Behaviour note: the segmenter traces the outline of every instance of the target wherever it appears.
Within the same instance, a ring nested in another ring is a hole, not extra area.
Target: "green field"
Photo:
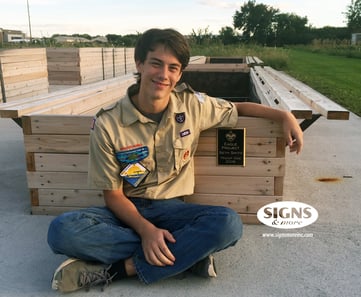
[[[350,58],[309,52],[300,50],[290,50],[289,53],[288,65],[286,70],[289,74],[302,81],[351,111],[361,116],[361,59]]]
[[[345,57],[350,53],[347,51],[343,51],[346,56],[337,56],[319,52],[317,53],[311,51],[311,48],[301,49],[268,48],[256,46],[251,47],[247,46],[214,46],[204,47],[192,48],[192,55],[217,56],[241,56],[252,55],[257,56],[263,60],[266,64],[278,70],[284,71],[318,91],[349,110],[361,116],[361,90],[360,86],[361,80],[361,59]],[[342,51],[337,54],[343,54]]]

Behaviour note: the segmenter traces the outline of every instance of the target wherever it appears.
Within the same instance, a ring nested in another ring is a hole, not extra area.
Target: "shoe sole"
[[[55,270],[52,280],[52,289],[54,290],[58,290],[58,282],[55,278],[56,275],[65,267],[74,262],[79,261],[80,260],[73,258],[69,258],[69,259],[65,261]]]
[[[209,257],[210,261],[210,264],[208,268],[208,273],[209,277],[217,277],[217,274],[214,261],[214,257],[211,255]]]

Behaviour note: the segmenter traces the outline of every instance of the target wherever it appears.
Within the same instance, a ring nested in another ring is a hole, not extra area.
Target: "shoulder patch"
[[[204,103],[205,97],[206,96],[202,93],[198,92],[194,92],[195,95],[200,103]]]

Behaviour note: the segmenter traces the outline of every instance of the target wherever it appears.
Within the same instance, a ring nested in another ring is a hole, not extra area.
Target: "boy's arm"
[[[264,118],[276,121],[281,122],[283,126],[284,135],[291,152],[297,151],[297,154],[301,152],[303,145],[303,133],[296,119],[292,113],[286,111],[280,110],[265,106],[260,104],[247,102],[241,103],[235,103],[239,116],[247,116]]]

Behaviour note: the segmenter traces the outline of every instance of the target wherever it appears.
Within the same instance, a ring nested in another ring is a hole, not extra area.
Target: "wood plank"
[[[263,137],[246,137],[246,157],[277,157],[277,143],[276,138]],[[210,137],[201,134],[198,145],[197,149],[196,156],[216,156],[217,152],[217,141],[215,137]]]
[[[23,98],[27,98],[40,95],[46,94],[48,93],[48,89],[47,88],[45,89],[46,88],[39,90],[31,90],[27,93],[23,93],[19,95],[15,95],[11,97],[7,97],[7,102],[15,102]],[[1,110],[0,113],[0,117],[2,117],[1,114]]]
[[[26,81],[39,78],[47,77],[47,69],[41,69],[37,72],[33,71],[33,72],[16,75],[9,77],[6,78],[5,84],[10,84],[19,82]]]
[[[241,193],[245,195],[263,195],[270,196],[274,195],[274,177],[251,177],[229,176],[224,177],[220,176],[201,176],[197,175],[195,179],[195,189],[194,193],[217,194],[239,194]]]
[[[188,203],[195,203],[205,205],[216,205],[223,206],[231,208],[239,213],[250,213],[256,214],[259,209],[265,205],[269,203],[280,201],[282,200],[282,196],[274,196],[240,195],[233,195],[211,194],[204,194],[197,193],[185,197],[185,201]]]
[[[65,175],[64,172],[29,172],[28,170],[27,175],[28,187],[31,188],[40,189],[44,188],[45,189],[82,189],[86,190],[90,187],[87,184],[87,173],[83,172],[67,172]]]
[[[26,152],[63,153],[88,153],[89,149],[89,135],[48,135],[44,134],[42,135],[24,135],[24,143]]]
[[[32,134],[89,134],[89,129],[92,118],[91,116],[61,115],[34,115],[24,118],[30,118],[29,120],[35,124],[32,127]],[[283,137],[283,131],[281,125],[277,122],[261,118],[245,117],[239,117],[239,119],[236,127],[245,128],[247,129],[247,137],[253,137],[268,138]],[[201,137],[216,137],[216,129],[209,129],[201,133]]]
[[[295,95],[286,88],[281,83],[266,72],[263,68],[259,66],[255,66],[254,69],[263,80],[265,83],[266,89],[272,90],[271,94],[272,98],[271,99],[282,109],[293,113],[296,118],[301,119],[308,119],[312,118],[313,110]]]
[[[18,83],[9,85],[6,86],[6,93],[7,97],[12,98],[18,96],[24,96],[28,94],[33,93],[37,91],[43,91],[48,94],[48,87],[49,87],[47,78],[43,77],[45,78],[41,78]]]
[[[77,209],[79,209],[82,207],[63,206],[63,207],[54,206],[56,207],[50,206],[43,206],[39,205],[41,206],[32,206],[31,209],[31,214],[36,215],[45,215],[56,216],[62,213],[70,211]]]
[[[246,166],[223,166],[217,165],[216,157],[195,157],[194,161],[195,163],[195,174],[201,176],[214,175],[218,175],[223,177],[230,176],[260,176],[264,177],[269,176],[285,176],[285,158],[246,158]]]
[[[71,207],[63,206],[62,207],[56,206],[32,206],[31,209],[31,213],[34,215],[47,215],[56,216],[61,214],[65,212],[71,211],[75,209],[79,209],[83,207],[75,207],[69,206]],[[261,224],[258,220],[256,215],[252,214],[242,214],[241,212],[240,216],[242,220],[243,224]]]
[[[278,122],[265,119],[261,118],[251,117],[239,117],[236,127],[241,128],[246,128],[246,135],[252,137],[283,137],[283,132],[281,124]],[[211,129],[202,132],[202,135],[208,135],[206,136],[216,137],[216,129]]]
[[[113,90],[119,90],[118,92],[126,93],[126,88],[134,82],[133,76],[129,75],[111,79],[110,80],[95,83],[89,86],[81,86],[58,91],[34,98],[30,98],[22,100],[17,103],[8,103],[0,105],[0,116],[2,117],[17,118],[27,114],[32,114],[37,111],[46,112],[48,107],[53,107],[57,105],[60,108],[64,106],[60,105],[65,102],[71,102],[68,109],[68,113],[72,106],[80,104],[76,100],[82,100],[85,98],[88,105],[89,100],[96,104],[101,104],[100,97],[107,97],[106,92],[113,94],[112,98],[115,98]],[[93,100],[90,96],[94,96]],[[110,100],[106,100],[107,103]],[[79,109],[81,106],[77,106]]]
[[[7,84],[6,87],[7,93],[8,95],[10,91],[20,89],[30,88],[34,85],[41,85],[47,88],[49,87],[48,81],[46,77],[42,77],[40,78],[36,78],[36,79],[19,82],[12,84]]]
[[[219,63],[215,64],[189,64],[184,70],[185,72],[189,71],[196,72],[228,72],[226,73],[235,72],[239,72],[248,73],[249,69],[246,64],[228,63]]]
[[[69,135],[77,135],[81,134],[88,135],[90,132],[90,126],[93,118],[92,116],[66,115],[34,115],[32,116],[23,116],[22,119],[28,123],[27,127],[30,127],[25,134],[27,135],[34,134],[49,134],[56,135],[60,134]]]
[[[205,56],[192,56],[191,58],[190,56],[189,64],[205,64],[207,59],[207,57]]]
[[[111,100],[117,101],[123,96],[125,95],[127,87],[133,82],[129,79],[129,84],[123,88],[117,89],[108,89],[100,91],[95,94],[93,94],[83,97],[78,98],[71,101],[66,101],[61,103],[55,104],[51,104],[50,106],[43,108],[40,106],[34,110],[30,112],[19,111],[20,115],[45,114],[51,115],[52,114],[58,114],[69,115],[73,114],[76,115],[81,113],[89,109],[97,107],[99,109],[104,106],[104,101],[108,103]]]
[[[261,104],[275,108],[279,108],[278,104],[276,103],[274,99],[276,96],[273,92],[273,91],[268,88],[264,80],[254,69],[255,68],[251,68],[250,73],[250,78],[252,87],[253,85],[253,90]]]
[[[38,192],[39,205],[44,206],[54,206],[79,207],[100,206],[104,206],[103,192],[98,190],[93,190],[71,189],[39,189]]]
[[[88,166],[89,154],[68,154],[34,153],[34,161],[35,171],[51,171],[72,172],[88,172]]]
[[[265,70],[269,73],[274,77],[279,79],[287,88],[302,99],[303,101],[328,119],[349,120],[349,111],[344,108],[331,100],[327,97],[313,89],[307,85],[286,74],[282,72],[277,71],[270,67],[265,67]]]

